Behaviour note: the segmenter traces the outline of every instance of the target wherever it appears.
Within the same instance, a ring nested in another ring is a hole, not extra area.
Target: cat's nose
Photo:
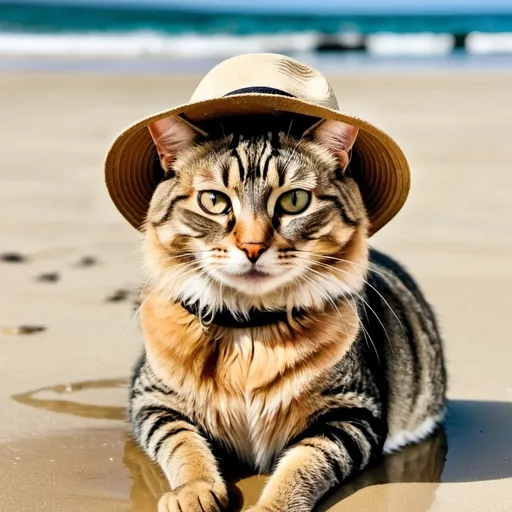
[[[249,260],[253,263],[255,263],[261,255],[268,247],[265,243],[257,242],[255,243],[252,242],[248,243],[244,243],[239,246],[246,255]]]

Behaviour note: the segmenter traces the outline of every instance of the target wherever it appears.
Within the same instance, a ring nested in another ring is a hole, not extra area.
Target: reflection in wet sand
[[[417,445],[407,447],[399,452],[387,457],[376,467],[363,473],[357,478],[343,486],[337,491],[318,508],[319,512],[330,510],[338,512],[364,510],[359,503],[362,497],[367,504],[367,496],[361,496],[355,493],[371,486],[379,486],[372,489],[375,497],[371,512],[424,512],[428,510],[435,499],[445,463],[447,451],[447,442],[444,430],[440,430],[436,435]],[[414,494],[414,501],[406,500],[406,492],[409,497]]]
[[[446,453],[446,437],[441,430],[436,436],[419,445],[409,447],[404,450],[385,459],[381,464],[340,488],[318,507],[318,512],[330,511],[335,512],[365,510],[368,505],[368,496],[364,497],[364,502],[355,506],[359,499],[356,495],[357,491],[373,486],[380,486],[371,491],[378,494],[378,498],[372,500],[372,512],[426,512],[434,501],[444,465]],[[158,467],[149,461],[132,441],[128,441],[125,448],[124,463],[132,474],[133,482],[130,495],[135,511],[155,512],[160,495],[168,490],[168,484]],[[255,504],[268,477],[256,475],[234,482],[231,487],[233,511],[239,511]],[[411,494],[410,486],[414,486],[414,502],[404,500],[405,493]],[[407,484],[406,486],[382,484]]]
[[[158,466],[154,464],[147,458],[133,441],[129,438],[125,446],[123,462],[130,472],[132,479],[132,485],[130,491],[130,497],[134,512],[156,512],[158,500],[161,495],[169,490],[169,486],[163,474]]]
[[[126,419],[126,406],[108,406],[88,404],[57,398],[53,400],[39,398],[36,396],[46,391],[60,395],[66,395],[86,390],[91,390],[111,388],[123,388],[127,386],[127,379],[102,379],[50,386],[41,388],[21,394],[14,395],[10,398],[20,403],[49,411],[69,414],[81,417],[100,419],[109,419],[122,420]]]
[[[22,496],[23,504],[6,506],[0,497],[0,510],[39,510],[42,497],[53,512],[84,511],[92,512],[115,511],[156,512],[159,496],[168,490],[168,485],[159,468],[149,460],[131,440],[125,427],[108,429],[87,429],[65,432],[61,434],[0,445],[0,473],[12,475],[12,485],[31,490]],[[318,511],[348,512],[353,510],[379,512],[426,512],[435,499],[435,493],[443,470],[447,448],[445,435],[442,431],[426,442],[413,446],[385,459],[381,464],[341,487],[319,506]],[[120,420],[125,418],[124,407],[108,406],[81,403],[77,401],[38,398],[39,394],[51,392],[66,396],[82,391],[126,387],[126,379],[105,379],[44,388],[13,396],[17,402],[49,411],[71,414],[82,417]],[[266,480],[265,476],[251,476],[232,483],[232,511],[240,511],[254,504]],[[414,503],[405,498],[411,494],[412,485],[415,498]]]

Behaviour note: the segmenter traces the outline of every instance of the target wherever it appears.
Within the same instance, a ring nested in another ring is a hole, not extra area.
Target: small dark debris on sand
[[[83,268],[90,267],[98,264],[98,259],[92,256],[85,256],[80,259],[76,265],[78,267]]]
[[[42,326],[32,325],[21,325],[23,326],[11,327],[1,328],[0,331],[2,334],[9,335],[27,335],[39,333],[45,331],[46,327]]]
[[[37,275],[37,280],[41,282],[43,282],[54,283],[60,280],[60,274],[57,272],[51,272],[49,273],[43,273],[38,276]]]
[[[0,254],[0,261],[8,263],[20,263],[27,262],[28,258],[25,256],[19,253],[13,252],[6,252],[8,253],[4,253]]]
[[[124,289],[118,289],[111,295],[105,300],[108,302],[119,302],[127,300],[129,296],[129,291]]]

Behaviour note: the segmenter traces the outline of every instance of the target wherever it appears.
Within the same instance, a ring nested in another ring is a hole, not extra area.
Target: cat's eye
[[[308,191],[300,189],[296,189],[285,193],[279,197],[278,201],[278,205],[280,209],[283,213],[290,214],[297,214],[301,213],[306,210],[310,203],[311,195]]]
[[[208,190],[199,193],[198,198],[198,202],[201,208],[207,213],[216,215],[225,214],[229,212],[231,208],[231,203],[227,195],[217,191]]]

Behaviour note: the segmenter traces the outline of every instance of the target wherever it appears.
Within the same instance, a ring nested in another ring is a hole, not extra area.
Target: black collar
[[[208,315],[200,315],[199,307],[197,303],[189,304],[181,303],[182,307],[195,316],[204,318],[205,323],[212,324],[223,327],[238,328],[244,328],[259,327],[288,321],[288,313],[284,310],[267,310],[251,309],[247,318],[239,317],[235,316],[227,310],[222,310],[214,314],[213,318]],[[297,318],[305,313],[305,309],[294,308],[292,311],[292,317]]]

